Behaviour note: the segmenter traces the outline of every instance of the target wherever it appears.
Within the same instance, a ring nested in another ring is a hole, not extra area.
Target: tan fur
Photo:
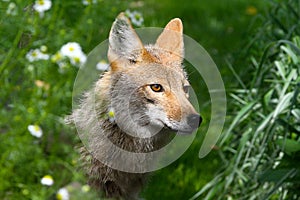
[[[83,133],[83,141],[86,146],[81,148],[82,161],[92,186],[104,192],[104,196],[119,199],[138,199],[138,195],[146,181],[145,173],[130,173],[116,170],[99,161],[109,155],[116,157],[120,156],[110,148],[104,137],[109,139],[113,144],[126,151],[148,153],[162,148],[170,139],[175,131],[181,131],[192,132],[196,127],[187,119],[191,115],[201,118],[187,99],[188,94],[183,91],[183,86],[189,85],[181,64],[184,51],[183,47],[182,24],[180,19],[171,20],[155,44],[144,46],[131,26],[129,21],[122,12],[113,24],[110,34],[108,56],[110,63],[111,70],[104,73],[91,90],[86,93],[79,108],[74,110],[72,114],[68,119],[68,123],[74,123],[79,133]],[[149,134],[158,126],[160,131],[156,135],[149,137],[132,137],[132,133],[141,136]],[[151,90],[150,84],[161,84],[164,89],[162,92],[155,92]],[[111,122],[107,114],[111,106],[115,110],[116,120]],[[142,164],[146,159],[154,162],[155,158],[143,158],[139,160],[130,160]],[[131,166],[138,169],[139,164]],[[124,165],[128,164],[125,159]]]

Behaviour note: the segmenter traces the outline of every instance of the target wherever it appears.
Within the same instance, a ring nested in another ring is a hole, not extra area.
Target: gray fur
[[[138,199],[138,195],[146,181],[146,173],[130,173],[116,170],[110,167],[110,163],[101,163],[102,160],[119,159],[123,163],[137,169],[144,164],[154,165],[156,158],[142,157],[126,160],[109,146],[108,140],[118,147],[126,151],[146,153],[154,151],[163,147],[165,143],[169,141],[174,134],[169,130],[185,130],[192,131],[191,127],[187,125],[186,115],[197,113],[187,99],[187,94],[183,92],[182,86],[188,84],[181,65],[182,58],[162,50],[162,41],[167,35],[160,37],[160,46],[152,45],[144,47],[124,14],[120,14],[114,23],[110,33],[108,56],[111,64],[117,65],[101,77],[90,91],[85,94],[79,107],[66,119],[69,124],[75,124],[80,137],[85,146],[80,149],[82,161],[89,180],[90,185],[104,192],[104,196],[119,199],[133,200]],[[162,102],[154,98],[153,103],[149,95],[149,83],[161,82],[171,91],[177,107],[164,100],[166,96],[162,96]],[[110,120],[107,114],[111,107],[115,112],[115,120]],[[180,41],[177,45],[180,49],[175,52],[183,52],[182,37],[178,37]],[[143,61],[143,55],[145,51],[153,61]],[[166,114],[164,106],[171,111],[170,117]],[[170,40],[167,47],[172,47]],[[180,119],[175,119],[176,112]],[[175,39],[181,32],[172,37]],[[173,63],[171,58],[175,58]],[[165,58],[168,62],[163,62]],[[134,59],[134,63],[129,62]],[[179,23],[177,18],[176,25]]]
[[[158,148],[170,138],[168,131],[163,131],[164,135],[160,133],[153,137],[149,138],[135,138],[125,133],[114,123],[109,121],[106,115],[110,103],[109,98],[121,100],[123,95],[119,89],[109,88],[104,88],[107,86],[101,78],[92,90],[85,94],[80,108],[73,111],[72,115],[68,117],[68,123],[75,123],[78,131],[87,133],[86,138],[80,138],[87,141],[89,151],[90,150],[94,150],[93,152],[89,152],[86,147],[80,147],[81,158],[86,172],[89,179],[89,184],[95,188],[104,191],[104,196],[119,199],[138,199],[138,195],[146,181],[146,174],[122,172],[111,168],[100,162],[96,157],[105,157],[110,149],[106,148],[106,144],[102,143],[103,139],[100,133],[102,133],[122,149],[133,152],[150,152]],[[143,98],[137,98],[134,102],[139,103],[134,108],[137,114],[141,103],[138,102],[143,100]],[[146,124],[149,119],[145,118],[141,123]],[[129,83],[128,79],[123,81]],[[122,90],[126,91],[127,87]]]

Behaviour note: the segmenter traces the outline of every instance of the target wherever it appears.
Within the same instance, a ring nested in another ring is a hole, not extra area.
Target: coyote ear
[[[170,21],[166,26],[163,31],[158,38],[155,45],[162,49],[169,52],[171,55],[167,56],[163,58],[165,62],[174,62],[180,61],[181,63],[184,56],[184,52],[183,33],[183,26],[181,21],[179,18],[175,18]]]
[[[114,22],[110,31],[109,40],[108,58],[110,62],[111,63],[115,62],[119,59],[124,59],[136,62],[140,57],[141,56],[144,49],[143,45],[140,39],[132,27],[130,22],[128,18],[126,17],[124,13],[120,13]],[[113,69],[118,65],[112,65],[112,70],[116,70],[118,69]]]

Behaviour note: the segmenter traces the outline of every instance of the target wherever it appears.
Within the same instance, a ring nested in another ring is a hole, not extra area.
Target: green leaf
[[[300,121],[300,109],[295,109],[290,112],[293,114],[297,121]]]
[[[232,131],[235,127],[236,125],[237,127],[238,123],[240,123],[244,116],[249,112],[251,112],[251,111],[253,107],[256,103],[256,101],[252,101],[254,102],[251,102],[243,107],[237,114],[230,126],[225,135],[220,143],[220,146],[222,146],[222,145],[228,138]]]
[[[274,91],[274,89],[272,89],[266,93],[263,98],[264,102],[264,105],[267,106],[269,105],[269,103],[271,100],[272,95]]]
[[[281,46],[280,48],[285,52],[287,53],[285,54],[287,54],[291,57],[294,64],[296,64],[300,61],[299,60],[295,53],[289,48],[285,46]]]
[[[280,181],[284,182],[285,181],[292,175],[295,170],[296,169],[268,169],[270,170],[266,170],[263,174],[259,176],[259,181],[262,182],[274,182],[276,183]]]
[[[286,94],[279,100],[279,103],[278,103],[276,108],[273,114],[273,119],[274,119],[280,114],[290,105],[290,101],[293,96],[293,92],[290,92]]]
[[[285,67],[284,67],[282,62],[280,61],[275,61],[274,63],[277,68],[279,73],[283,80],[286,80],[286,74]]]
[[[300,142],[298,141],[297,141],[290,139],[278,139],[274,142],[278,145],[283,147],[284,151],[285,152],[289,154],[295,152],[300,151]]]
[[[296,37],[292,40],[294,41],[292,42],[288,40],[279,40],[279,44],[280,43],[288,44],[293,50],[296,54],[300,55],[300,50],[297,44],[299,40],[299,37]]]

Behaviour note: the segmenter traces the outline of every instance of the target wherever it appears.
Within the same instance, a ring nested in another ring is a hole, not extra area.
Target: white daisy
[[[43,13],[51,8],[52,4],[51,0],[36,0],[34,5],[33,8],[35,10],[41,14],[42,13]]]
[[[80,45],[78,43],[74,42],[69,42],[61,47],[60,51],[61,55],[69,58],[72,65],[79,66],[83,65],[86,61],[87,57],[86,56],[82,50]]]
[[[136,11],[133,11],[132,13],[132,17],[131,19],[132,23],[136,26],[140,26],[142,25],[144,21],[143,17],[141,13]]]
[[[131,21],[133,25],[137,26],[141,26],[142,25],[144,21],[143,17],[141,13],[137,11],[132,11],[131,13],[131,11],[127,9],[125,12],[125,15],[130,18]]]
[[[101,60],[97,63],[96,68],[98,70],[104,71],[107,70],[109,66],[108,62],[105,61],[107,60]]]
[[[47,175],[45,175],[41,180],[41,184],[49,186],[53,185],[54,181],[52,177],[53,176]]]
[[[70,198],[69,197],[69,193],[67,189],[65,188],[60,188],[57,193],[56,196],[57,200],[69,200]]]
[[[47,60],[49,59],[49,55],[41,52],[40,49],[33,49],[29,51],[26,55],[27,60],[30,62],[32,62],[40,60]]]
[[[81,47],[78,43],[74,42],[70,42],[62,46],[60,51],[62,55],[70,58],[71,57],[77,56],[82,53],[82,51]]]
[[[37,125],[30,125],[29,124],[28,129],[31,134],[32,135],[38,138],[40,138],[41,137],[43,133],[41,128]]]
[[[59,62],[57,63],[59,67],[58,71],[60,72],[58,73],[64,74],[70,66],[67,62],[61,61],[63,62]]]
[[[110,122],[113,123],[115,120],[115,113],[113,108],[110,108],[108,111],[108,117]]]
[[[132,12],[128,9],[126,9],[125,14],[127,17],[131,19],[133,17]]]
[[[78,66],[82,66],[86,61],[87,58],[86,55],[82,52],[77,55],[70,57],[70,61],[72,65]]]
[[[63,60],[63,56],[61,52],[59,50],[58,52],[51,56],[51,61],[55,63],[58,63]]]

